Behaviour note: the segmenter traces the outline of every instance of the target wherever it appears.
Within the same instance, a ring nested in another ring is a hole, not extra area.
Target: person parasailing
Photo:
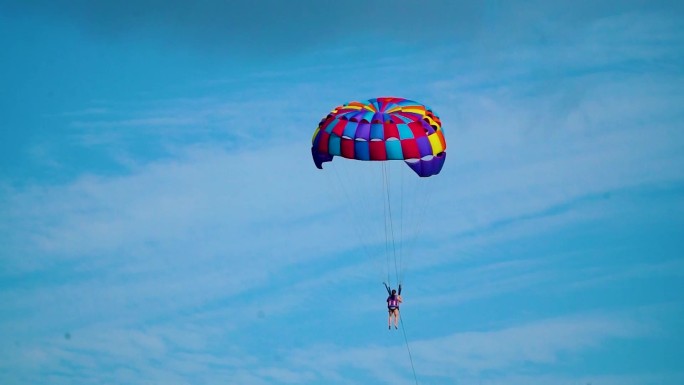
[[[401,296],[401,284],[398,285],[398,291],[390,288],[387,284],[383,282],[388,294],[387,301],[386,299],[388,310],[388,329],[391,329],[392,319],[394,319],[394,323],[395,329],[398,329],[399,315],[399,304],[403,302],[403,298]]]

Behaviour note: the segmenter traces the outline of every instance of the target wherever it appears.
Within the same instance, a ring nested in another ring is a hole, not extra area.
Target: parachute
[[[321,120],[313,135],[311,152],[315,166],[321,169],[324,162],[332,161],[334,156],[366,161],[404,160],[418,176],[427,177],[438,174],[443,167],[446,157],[446,145],[439,118],[429,107],[411,100],[397,97],[380,97],[362,102],[353,101],[337,107]]]

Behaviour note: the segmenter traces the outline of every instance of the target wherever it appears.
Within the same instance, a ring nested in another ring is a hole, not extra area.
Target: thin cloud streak
[[[649,326],[609,314],[582,314],[524,324],[503,329],[480,332],[459,333],[431,340],[411,341],[411,349],[420,379],[428,378],[435,383],[447,383],[451,381],[472,381],[485,372],[502,374],[508,370],[507,377],[525,371],[520,365],[552,365],[564,354],[574,354],[586,350],[599,349],[601,345],[613,339],[643,337],[649,333]],[[394,360],[387,360],[388,356],[397,357],[404,348],[396,342],[390,347],[371,346],[349,349],[338,346],[324,346],[307,349],[299,349],[290,354],[292,365],[316,372],[320,381],[340,382],[338,378],[330,374],[350,370],[361,370],[370,372],[374,380],[384,383],[408,383],[410,368]],[[396,375],[403,371],[403,375]]]

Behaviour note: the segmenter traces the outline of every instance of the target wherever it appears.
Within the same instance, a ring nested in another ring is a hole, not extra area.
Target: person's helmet
[[[394,289],[391,291],[392,295],[395,295],[396,294],[396,290]]]

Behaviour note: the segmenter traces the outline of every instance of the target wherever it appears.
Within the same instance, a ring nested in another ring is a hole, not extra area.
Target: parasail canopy
[[[438,174],[444,165],[446,154],[446,143],[439,118],[429,107],[411,100],[397,97],[381,97],[361,102],[353,101],[337,107],[321,120],[313,135],[311,152],[315,165],[321,170],[324,162],[332,161],[334,155],[350,159],[373,161],[404,160],[420,177],[427,177]]]

